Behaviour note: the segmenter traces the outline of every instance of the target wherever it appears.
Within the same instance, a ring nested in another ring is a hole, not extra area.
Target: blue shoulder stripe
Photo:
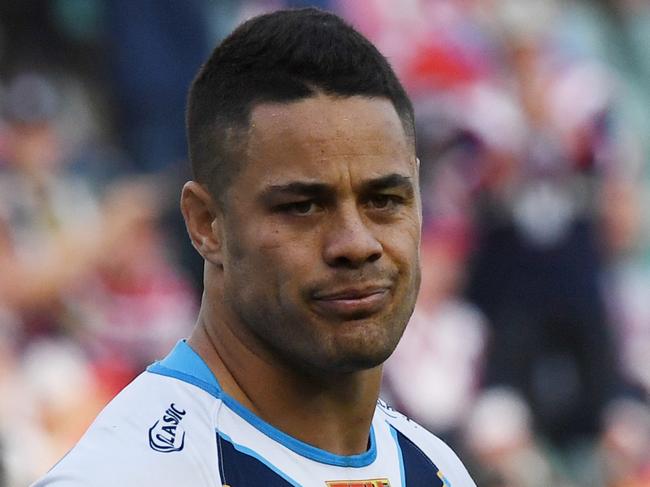
[[[222,483],[226,485],[261,485],[269,487],[302,487],[298,483],[272,463],[254,451],[244,446],[237,444],[230,438],[221,432],[217,432],[217,442],[220,459],[220,472]]]
[[[401,469],[402,481],[406,487],[451,487],[446,480],[438,468],[428,456],[409,439],[395,428],[390,426],[392,435],[396,442],[400,451]]]

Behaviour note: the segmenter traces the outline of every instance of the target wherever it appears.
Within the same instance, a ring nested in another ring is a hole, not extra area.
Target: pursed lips
[[[344,318],[361,318],[369,316],[379,311],[388,303],[392,286],[384,284],[374,284],[372,285],[355,286],[331,291],[324,291],[313,293],[312,298],[315,306],[322,312],[327,315],[332,315]]]

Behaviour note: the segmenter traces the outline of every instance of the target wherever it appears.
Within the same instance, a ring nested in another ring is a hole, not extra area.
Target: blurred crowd
[[[183,126],[185,95],[193,75],[216,42],[246,17],[283,6],[316,6],[336,11],[368,36],[387,56],[412,97],[416,111],[424,216],[422,251],[423,283],[417,307],[402,341],[386,365],[383,398],[445,439],[470,461],[470,469],[480,487],[649,487],[650,481],[650,216],[647,212],[650,183],[650,4],[645,0],[399,0],[244,1],[224,0],[24,0],[0,3],[0,487],[18,487],[30,483],[64,455],[104,404],[150,362],[159,358],[192,328],[201,289],[202,263],[189,244],[177,206],[181,184],[189,177]]]

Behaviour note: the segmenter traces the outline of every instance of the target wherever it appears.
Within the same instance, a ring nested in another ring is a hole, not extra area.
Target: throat
[[[265,387],[259,382],[246,390],[240,397],[246,397],[250,402],[244,405],[262,419],[284,433],[305,443],[333,454],[345,456],[362,454],[369,450],[370,444],[370,431],[378,394],[378,381],[374,376],[381,371],[366,371],[356,372],[336,381],[321,381],[294,375],[286,372],[280,375],[270,374],[263,380]],[[251,385],[241,382],[241,386]]]
[[[218,336],[212,336],[215,328],[204,322],[198,324],[188,343],[203,359],[216,377],[223,391],[261,419],[280,431],[304,443],[336,455],[348,456],[366,453],[370,445],[370,432],[381,381],[381,366],[370,369],[341,374],[322,376],[307,375],[291,367],[266,360],[254,353],[228,332],[228,327],[220,326]]]

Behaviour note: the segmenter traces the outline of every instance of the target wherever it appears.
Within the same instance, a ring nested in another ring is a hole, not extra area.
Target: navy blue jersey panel
[[[397,435],[397,439],[402,452],[406,487],[445,487],[445,484],[438,474],[439,470],[431,460],[411,441],[405,436],[396,430]]]
[[[287,477],[280,470],[269,464],[259,457],[255,456],[254,452],[241,447],[237,447],[227,439],[217,433],[217,440],[219,457],[219,469],[223,484],[232,487],[247,487],[257,485],[263,485],[266,487],[293,487],[299,484],[288,482]]]

